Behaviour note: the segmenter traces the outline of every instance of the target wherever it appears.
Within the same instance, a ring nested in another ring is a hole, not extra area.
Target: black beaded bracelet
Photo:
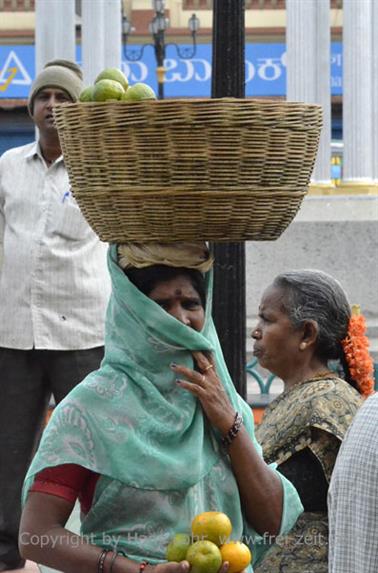
[[[243,423],[243,419],[241,415],[237,412],[236,411],[235,418],[233,424],[230,429],[227,433],[221,440],[221,442],[224,448],[226,448],[231,444],[233,440],[237,435]]]
[[[109,550],[107,549],[103,549],[100,554],[98,559],[97,568],[97,573],[104,573],[104,564],[106,557],[109,552]]]

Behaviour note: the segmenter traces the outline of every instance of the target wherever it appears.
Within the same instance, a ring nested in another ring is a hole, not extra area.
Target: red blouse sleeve
[[[64,464],[51,468],[47,468],[38,473],[35,478],[34,482],[30,489],[30,492],[46,493],[52,495],[62,498],[72,503],[79,499],[83,513],[87,513],[91,507],[96,484],[99,477],[99,474],[75,464]]]

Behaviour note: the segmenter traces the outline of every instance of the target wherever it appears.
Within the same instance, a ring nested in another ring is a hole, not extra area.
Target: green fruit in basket
[[[174,561],[178,562],[184,560],[186,556],[188,549],[191,543],[191,538],[189,534],[183,533],[176,533],[167,547],[166,554],[166,559],[169,561]]]
[[[94,87],[93,96],[93,100],[99,102],[111,100],[120,100],[125,92],[122,86],[119,82],[112,80],[104,79],[97,82]]]
[[[126,77],[122,71],[117,68],[106,68],[97,76],[95,80],[95,84],[100,81],[105,79],[110,80],[116,81],[120,83],[126,92],[128,85],[128,81]]]
[[[124,95],[123,95],[122,99],[126,101],[136,101],[156,99],[156,95],[153,89],[148,85],[144,83],[136,83],[128,88]]]
[[[94,94],[94,86],[88,86],[81,92],[79,97],[79,101],[84,102],[90,102],[94,100],[93,96]]]

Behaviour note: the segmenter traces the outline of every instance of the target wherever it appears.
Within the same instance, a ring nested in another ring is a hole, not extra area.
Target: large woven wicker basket
[[[64,104],[55,108],[55,118],[74,196],[88,222],[103,241],[113,242],[142,241],[164,241],[169,242],[198,239],[217,241],[272,240],[278,238],[295,216],[305,195],[316,156],[322,120],[321,108],[316,105],[283,102],[226,98],[222,99],[148,101],[135,103],[117,102]]]

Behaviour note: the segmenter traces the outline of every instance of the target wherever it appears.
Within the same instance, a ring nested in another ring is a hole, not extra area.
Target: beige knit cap
[[[209,271],[213,264],[213,259],[210,254],[205,242],[182,242],[180,243],[127,243],[118,245],[118,261],[121,268],[126,269],[131,267],[138,268],[142,268],[155,265],[164,265],[174,267],[181,267],[185,268],[196,269],[203,273]]]
[[[74,101],[78,100],[80,94],[83,88],[82,73],[80,68],[76,63],[66,60],[54,60],[47,63],[41,73],[35,79],[31,87],[28,99],[28,109],[31,116],[33,115],[33,101],[38,92],[42,89],[47,87],[54,88],[59,88],[65,91],[70,97]]]

